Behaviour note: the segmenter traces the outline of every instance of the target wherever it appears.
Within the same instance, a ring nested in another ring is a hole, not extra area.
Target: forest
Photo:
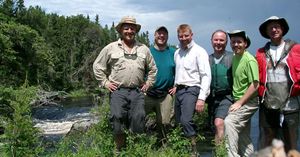
[[[24,0],[0,0],[0,7],[0,64],[0,84],[4,86],[14,87],[18,87],[25,84],[31,86],[39,86],[48,90],[57,90],[70,91],[79,89],[83,89],[90,91],[97,87],[97,83],[94,78],[92,71],[92,64],[101,49],[110,42],[117,40],[118,36],[116,31],[114,22],[109,26],[107,25],[101,26],[101,16],[97,15],[91,20],[89,15],[79,15],[67,17],[59,15],[55,13],[47,13],[39,6],[31,6],[27,9],[24,5]],[[142,32],[136,38],[141,42],[149,46],[148,32]]]

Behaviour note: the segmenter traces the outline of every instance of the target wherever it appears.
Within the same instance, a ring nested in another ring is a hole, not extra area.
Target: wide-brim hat
[[[231,38],[232,37],[237,37],[235,36],[242,37],[246,40],[247,44],[247,48],[246,46],[247,49],[251,44],[251,41],[249,37],[246,33],[245,31],[241,30],[235,30],[231,32],[228,32],[229,37]]]
[[[281,18],[276,16],[272,16],[267,19],[260,25],[259,30],[261,34],[264,38],[270,39],[270,38],[267,33],[267,27],[269,23],[274,21],[278,22],[283,29],[283,36],[289,31],[289,27],[287,21],[283,18]]]
[[[164,30],[168,35],[168,29],[164,26],[160,26],[154,31],[156,32],[160,30]]]
[[[141,25],[136,23],[136,19],[134,17],[130,16],[124,16],[120,21],[116,27],[115,27],[118,32],[120,33],[121,27],[123,24],[132,24],[136,26],[136,32],[139,32],[141,28]]]

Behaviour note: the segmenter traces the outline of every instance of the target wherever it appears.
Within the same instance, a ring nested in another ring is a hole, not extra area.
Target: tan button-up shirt
[[[148,47],[143,44],[136,42],[131,52],[132,53],[127,52],[122,43],[120,39],[119,40],[111,43],[102,49],[95,61],[94,60],[93,69],[96,79],[100,81],[100,87],[103,87],[110,82],[116,83],[121,87],[141,87],[142,84],[145,83],[151,87],[154,84],[157,71],[156,65]],[[146,82],[144,81],[146,77]]]

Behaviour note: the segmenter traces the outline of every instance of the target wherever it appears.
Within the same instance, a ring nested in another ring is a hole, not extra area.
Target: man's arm
[[[196,103],[195,109],[197,112],[201,112],[205,110],[204,109],[205,101],[210,92],[211,76],[211,71],[209,61],[209,59],[206,51],[204,51],[202,55],[197,58],[197,62],[200,75],[201,84],[200,85],[200,90],[197,102]]]
[[[150,51],[147,47],[146,58],[146,66],[148,70],[147,78],[146,83],[142,86],[141,90],[145,92],[151,87],[152,87],[155,82],[155,80],[157,72],[157,67],[156,67],[154,59],[150,52]]]
[[[100,52],[93,64],[93,70],[95,77],[99,82],[99,86],[101,87],[105,87],[109,84],[109,80],[107,78],[108,71],[107,70],[108,54],[108,49],[106,45]]]
[[[259,86],[259,82],[257,81],[255,81],[251,83],[248,88],[245,94],[229,108],[229,112],[236,111],[238,109],[248,101],[257,90]]]

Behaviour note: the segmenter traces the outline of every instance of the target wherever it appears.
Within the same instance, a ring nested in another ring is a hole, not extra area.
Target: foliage
[[[225,145],[225,144],[227,140],[227,138],[225,138],[225,139],[220,142],[222,143],[216,144],[215,143],[214,157],[226,157],[228,156],[227,149]]]
[[[60,16],[54,13],[47,14],[40,6],[31,6],[25,9],[24,0],[0,0],[0,18],[1,22],[0,27],[0,64],[5,66],[0,66],[0,84],[18,87],[28,80],[28,85],[35,85],[54,90],[62,90],[69,91],[84,88],[87,90],[92,90],[98,85],[94,77],[92,67],[93,62],[102,48],[111,42],[117,40],[118,35],[115,29],[115,24],[102,26],[99,22],[99,15],[96,15],[97,19],[94,23],[86,16],[80,15],[65,17],[67,16]],[[141,32],[136,38],[147,45],[149,45],[148,33]]]
[[[83,96],[87,96],[88,95],[87,91],[86,91],[83,89],[78,89],[80,90],[75,90],[71,91],[68,95],[68,97],[75,98],[82,97]]]
[[[67,156],[102,156],[113,156],[113,152],[112,151],[114,147],[113,139],[111,131],[111,128],[108,120],[109,118],[109,113],[108,115],[109,108],[107,105],[107,99],[106,97],[103,101],[104,105],[100,105],[97,111],[97,115],[101,119],[99,123],[88,130],[88,132],[80,134],[74,134],[69,136],[64,139],[63,140],[58,147],[58,150],[49,156],[62,156],[60,157]],[[85,148],[90,148],[88,149]]]
[[[35,98],[37,89],[34,87],[27,88],[23,87],[16,89],[4,87],[0,86],[1,103],[9,103],[5,105],[12,107],[13,111],[12,116],[6,117],[2,115],[2,120],[5,120],[0,122],[3,127],[5,128],[4,135],[5,142],[3,146],[4,154],[6,156],[11,156],[15,157],[24,156],[37,156],[42,150],[39,144],[39,131],[33,125],[30,112],[30,102]]]
[[[10,22],[6,23],[0,23],[0,48],[1,52],[0,59],[1,64],[0,73],[1,73],[0,82],[2,84],[9,85],[20,86],[27,81],[30,85],[35,85],[39,83],[44,82],[49,78],[48,72],[52,69],[53,65],[51,61],[52,61],[52,55],[47,47],[45,42],[43,38],[34,30],[27,26],[18,24],[14,22]]]

